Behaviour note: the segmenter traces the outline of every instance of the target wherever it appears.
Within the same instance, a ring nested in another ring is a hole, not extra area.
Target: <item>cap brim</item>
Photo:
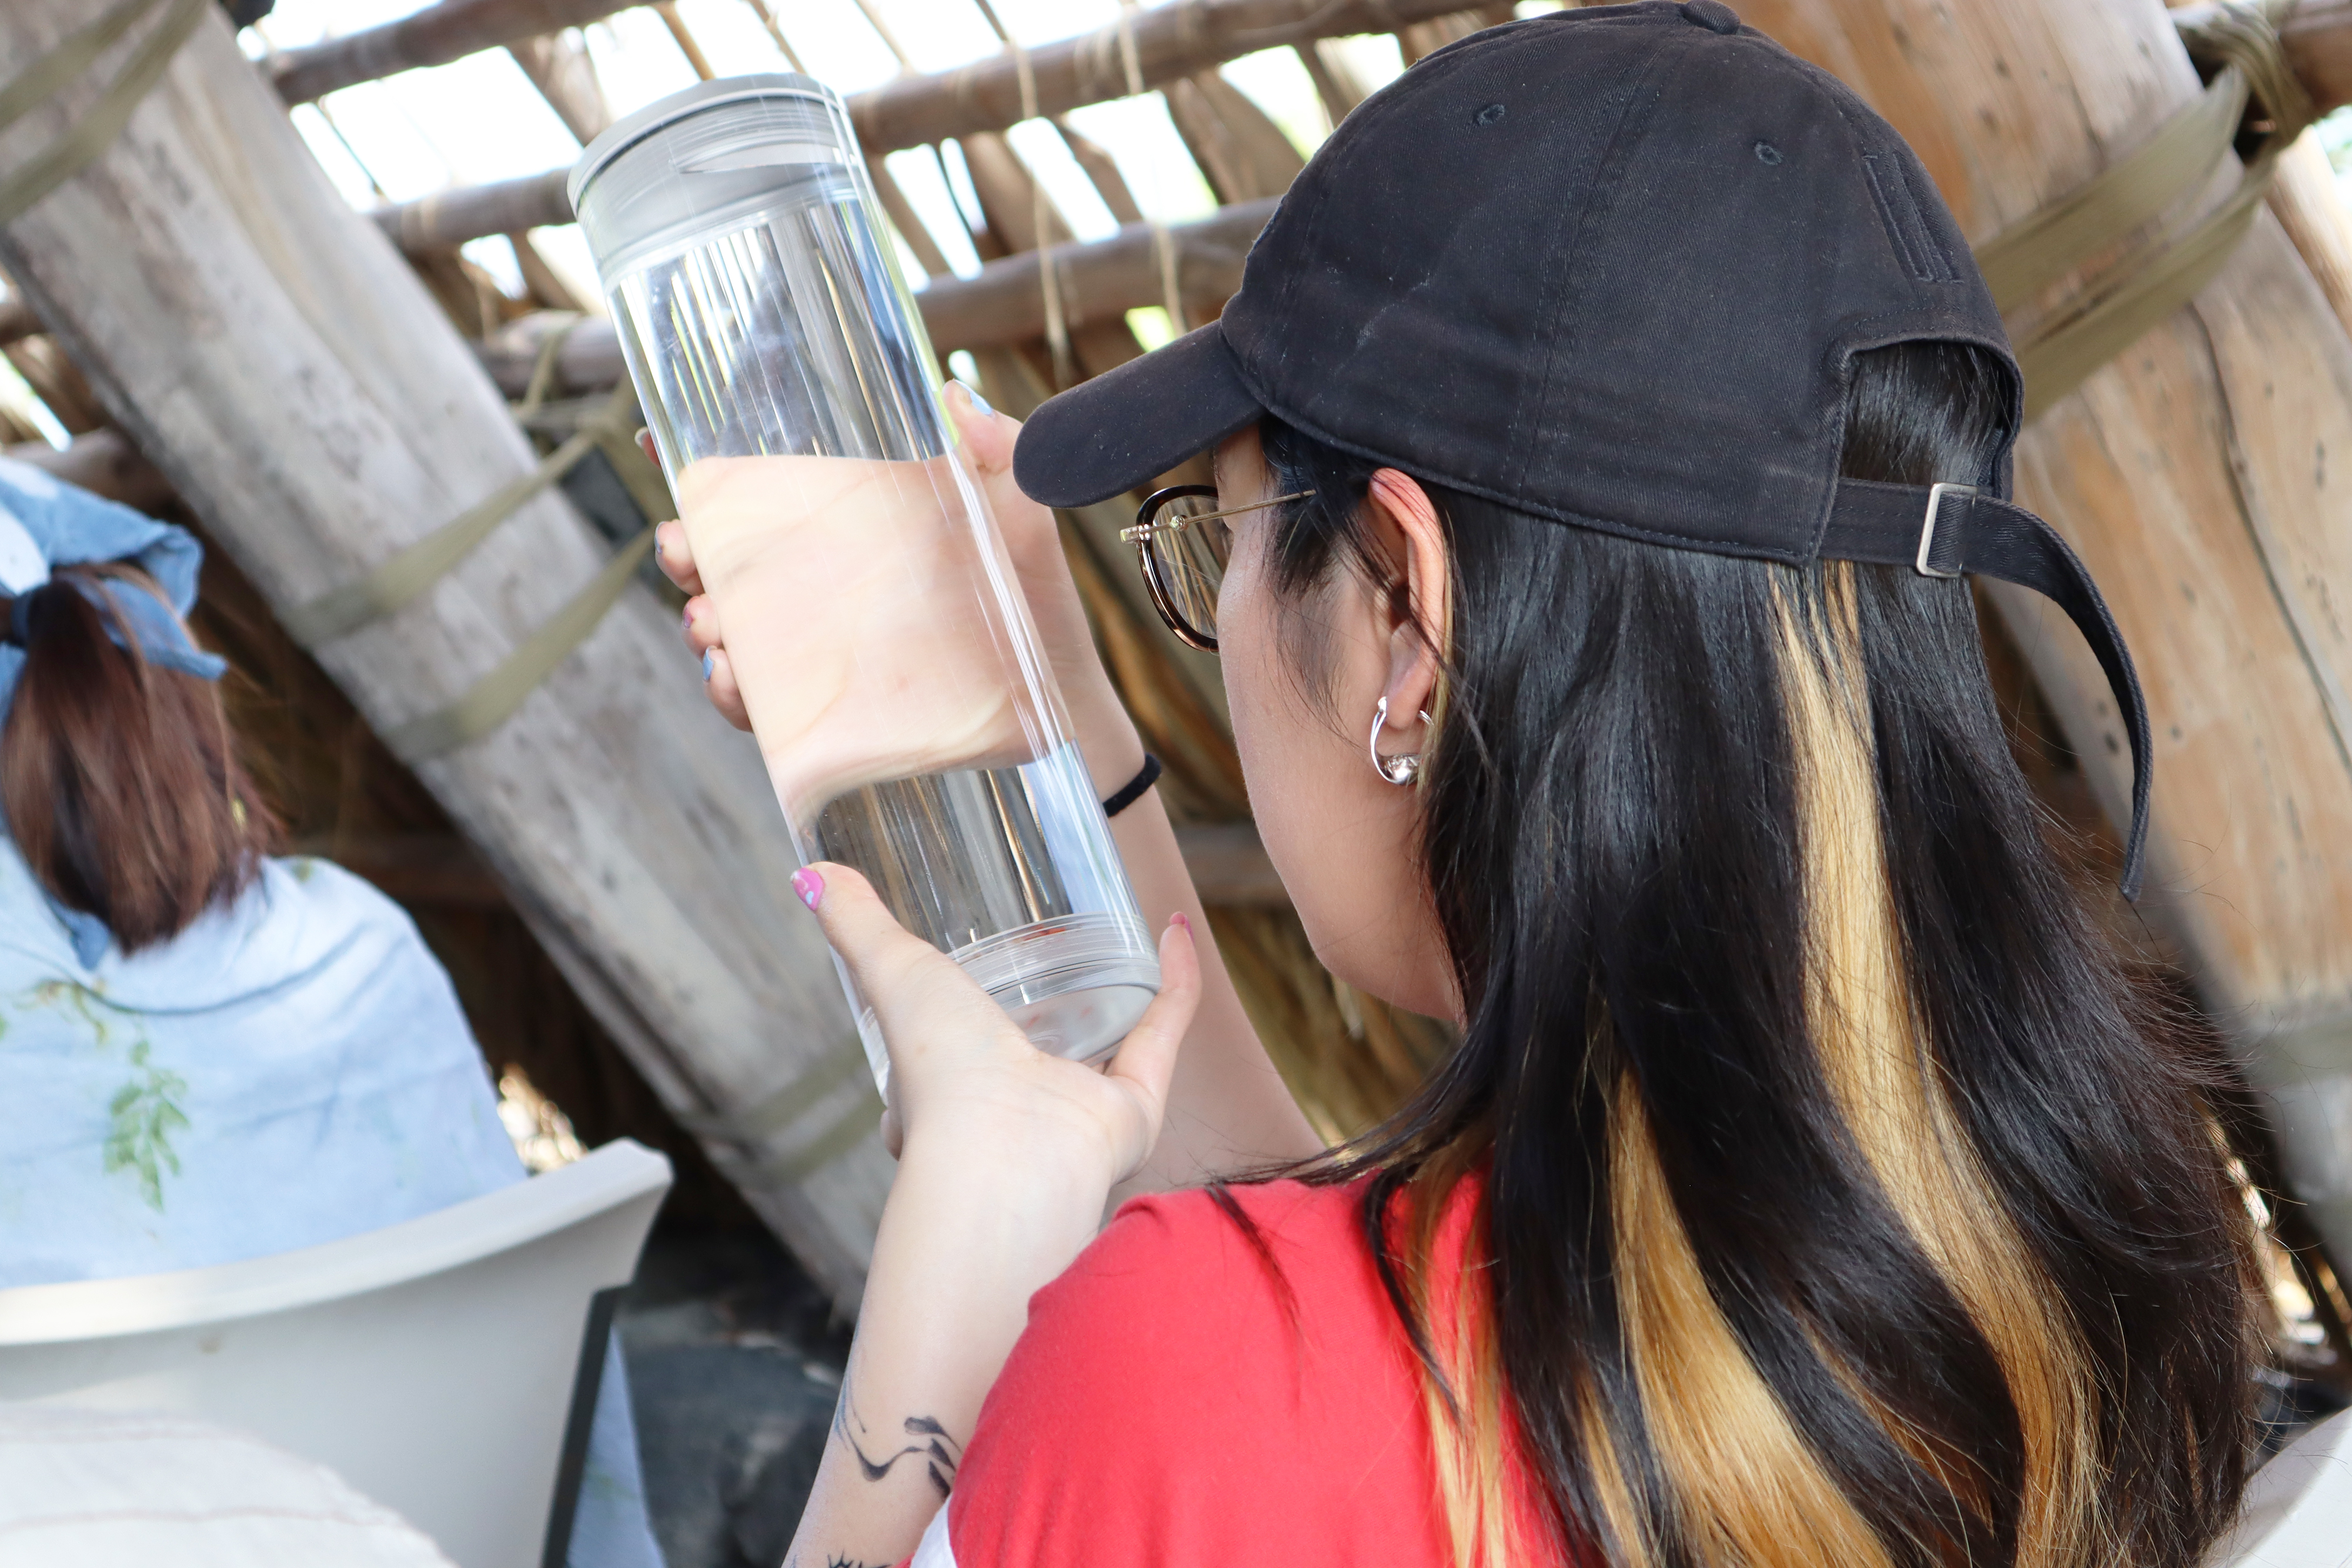
[[[1013,456],[1014,478],[1024,494],[1049,507],[1085,507],[1138,487],[1258,419],[1264,408],[1244,383],[1219,323],[1214,322],[1051,399],[1034,412],[1018,438]]]

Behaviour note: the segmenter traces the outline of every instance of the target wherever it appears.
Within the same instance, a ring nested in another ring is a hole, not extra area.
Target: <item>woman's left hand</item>
[[[1024,1326],[1029,1298],[1069,1266],[1097,1233],[1113,1185],[1139,1166],[1158,1135],[1176,1055],[1200,995],[1200,975],[1187,922],[1172,921],[1160,941],[1161,991],[1103,1070],[1041,1053],[953,960],[898,925],[863,877],[839,863],[820,862],[797,873],[793,882],[877,1014],[890,1053],[892,1102],[905,1131],[900,1163],[881,1218],[836,1417],[787,1562],[899,1563],[914,1549],[975,1428],[986,1394]],[[898,1465],[916,1434],[922,1459]]]
[[[953,959],[899,926],[860,873],[835,862],[819,862],[796,873],[795,883],[876,1013],[889,1051],[893,1145],[962,1145],[987,1160],[1030,1159],[1060,1165],[1064,1175],[1100,1186],[1096,1203],[1143,1164],[1160,1133],[1172,1067],[1201,995],[1200,972],[1188,920],[1179,914],[1161,936],[1160,992],[1106,1066],[1088,1066],[1043,1053]]]

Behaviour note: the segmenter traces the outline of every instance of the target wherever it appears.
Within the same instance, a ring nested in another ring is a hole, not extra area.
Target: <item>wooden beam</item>
[[[278,57],[271,68],[279,94],[289,105],[308,102],[335,90],[409,69],[445,64],[476,52],[595,20],[625,7],[614,0],[446,0],[401,20]],[[1380,32],[1463,12],[1459,0],[1179,0],[1132,14],[1131,37],[1143,86],[1154,89],[1260,50],[1333,37]],[[1021,119],[1024,108],[1018,68],[1009,52],[950,72],[908,76],[850,99],[851,114],[865,151],[873,155],[978,131],[1005,129]],[[1030,49],[1038,113],[1047,116],[1127,95],[1131,88],[1117,28]]]
[[[2279,28],[2287,61],[2323,114],[2352,101],[2352,0],[2303,0]]]
[[[2266,1103],[2290,1180],[2342,1266],[2352,1252],[2352,639],[2336,608],[2352,597],[2352,549],[2335,455],[2352,451],[2352,338],[2279,225],[2265,211],[2220,275],[2194,301],[2050,407],[2019,441],[2018,489],[2084,557],[2129,641],[2154,719],[2154,821],[2147,894],[2120,928],[2154,928],[2180,957]],[[1742,17],[1840,77],[1885,114],[1916,149],[1971,239],[1981,242],[2127,153],[2201,90],[2199,78],[2159,0],[1981,0],[1938,9],[1934,28],[1906,25],[1916,10],[1878,0],[1742,0]],[[2103,675],[2063,618],[2034,596],[1992,584],[1992,595],[2111,820],[2127,815],[2128,757]]]
[[[972,278],[940,278],[915,297],[939,351],[1020,344],[1037,339],[1045,328],[1041,265],[1034,251],[987,263]],[[1129,309],[1160,304],[1165,296],[1160,253],[1151,226],[1136,223],[1103,241],[1057,246],[1051,252],[1065,316],[1073,330],[1084,325],[1122,319]],[[1181,297],[1220,305],[1238,287],[1249,246],[1274,212],[1278,197],[1222,208],[1205,220],[1166,226]]]
[[[717,74],[679,13],[674,0],[654,0],[651,7],[662,21],[692,69],[701,81],[713,80]]]
[[[7,447],[5,456],[43,469],[61,480],[136,509],[152,512],[176,498],[169,481],[118,431],[103,428],[79,436],[62,451],[38,442]]]
[[[207,15],[108,152],[0,233],[0,265],[86,373],[111,415],[280,612],[346,583],[532,467],[533,455],[499,393],[378,228],[341,200],[218,14]],[[416,769],[632,1062],[840,1304],[854,1304],[891,1166],[873,1134],[877,1107],[827,949],[787,885],[797,862],[755,747],[710,714],[672,615],[650,591],[632,590],[503,727]],[[527,503],[424,596],[390,619],[320,646],[318,659],[378,734],[451,702],[551,621],[605,564],[610,548],[555,490]],[[37,59],[89,16],[88,0],[12,0],[0,9],[0,59]],[[80,121],[104,83],[72,83],[26,115],[0,158],[5,172]]]
[[[575,220],[564,190],[569,169],[557,169],[538,174],[477,186],[460,187],[410,202],[375,209],[369,215],[404,253],[420,254],[454,248],[473,239],[527,231],[536,227],[571,224]]]
[[[595,21],[635,4],[635,0],[445,0],[398,20],[275,57],[268,68],[281,99],[289,105],[308,102],[341,89],[415,68],[446,64],[469,55]]]
[[[507,45],[508,52],[583,146],[609,127],[614,118],[604,93],[592,59],[577,33],[566,31],[524,38]]]
[[[1159,88],[1256,51],[1332,37],[1381,32],[1464,10],[1458,0],[1182,0],[1130,14],[1135,56],[1143,87]],[[906,76],[849,99],[851,116],[864,149],[872,154],[1013,125],[1022,118],[1024,106],[1018,65],[1009,52],[943,74]],[[1131,89],[1116,26],[1027,51],[1039,114],[1050,117],[1081,106],[1126,96]]]
[[[990,262],[972,278],[940,277],[914,296],[935,349],[940,353],[1015,345],[1035,340],[1045,330],[1041,268],[1034,252]],[[1159,248],[1149,225],[1132,225],[1106,240],[1058,246],[1052,252],[1066,318],[1072,328],[1119,322],[1129,309],[1160,304],[1165,297]],[[1167,232],[1181,295],[1206,319],[1237,288],[1248,247],[1275,209],[1275,200],[1226,208],[1192,224],[1169,225]],[[601,318],[582,323],[558,350],[555,392],[578,395],[616,384],[625,370],[612,321]],[[526,320],[479,345],[478,353],[496,382],[512,397],[526,389],[546,321]]]
[[[2287,62],[2322,114],[2352,101],[2352,0],[2302,0],[2278,26]],[[2223,9],[2211,0],[2175,7],[2170,14],[2177,26],[2189,28]]]

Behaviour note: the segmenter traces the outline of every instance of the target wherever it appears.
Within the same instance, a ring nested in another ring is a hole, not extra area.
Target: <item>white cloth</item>
[[[2352,1563],[2352,1410],[2316,1424],[2262,1467],[2247,1485],[2239,1522],[2210,1559],[2210,1568],[2345,1568]]]
[[[183,1416],[0,1404],[0,1562],[20,1568],[452,1568],[433,1543],[393,1511],[358,1494],[327,1467],[289,1455],[254,1437]]]
[[[448,979],[404,911],[365,882],[319,859],[265,861],[257,883],[232,906],[211,911],[170,942],[127,956],[110,943],[89,965],[11,842],[0,838],[0,1288],[199,1268],[310,1246],[405,1220],[526,1178],[499,1115],[492,1083]],[[609,1354],[570,1554],[571,1568],[661,1568],[646,1517],[625,1376],[615,1352]]]
[[[948,1504],[942,1502],[920,1540],[908,1568],[957,1568],[949,1532]]]

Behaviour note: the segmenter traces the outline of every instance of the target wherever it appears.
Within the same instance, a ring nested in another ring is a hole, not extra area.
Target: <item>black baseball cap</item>
[[[2010,501],[2009,448],[2021,422],[2022,380],[1970,250],[1918,159],[1887,123],[1833,78],[1747,26],[1720,0],[1644,0],[1509,22],[1430,55],[1353,110],[1294,183],[1249,254],[1242,284],[1218,320],[1046,402],[1029,420],[1014,451],[1015,478],[1027,495],[1052,507],[1087,506],[1136,488],[1268,413],[1327,444],[1540,517],[1670,547],[1799,564],[1826,558],[1907,566],[1928,575],[1986,574],[2032,588],[2063,607],[2098,656],[2128,727],[2136,774],[2123,887],[2135,897],[2142,877],[2149,783],[2148,718],[2126,648],[2086,569],[2048,523]],[[2000,457],[1970,486],[1910,486],[1839,478],[1849,366],[1856,352],[1915,339],[1975,343],[2008,370],[2009,419]]]

